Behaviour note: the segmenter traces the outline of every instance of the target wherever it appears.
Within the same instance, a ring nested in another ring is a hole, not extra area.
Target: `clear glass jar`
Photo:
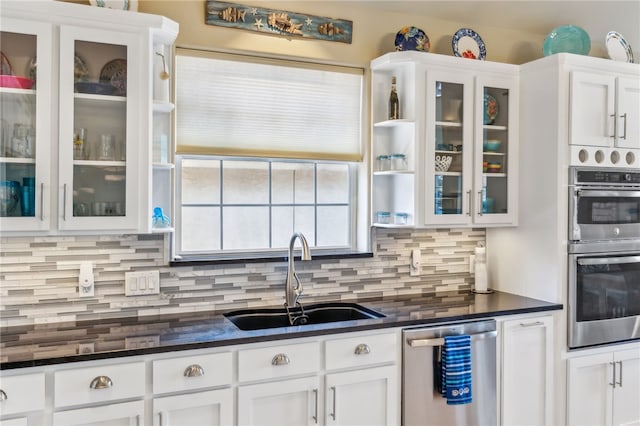
[[[390,223],[390,219],[391,217],[390,212],[384,211],[380,211],[376,212],[376,222],[382,224],[388,224]]]
[[[395,212],[394,215],[394,224],[399,225],[406,225],[408,222],[408,213],[400,212]]]
[[[406,170],[407,168],[407,159],[405,154],[391,154],[389,157],[391,170]]]
[[[379,155],[376,159],[377,166],[377,170],[380,171],[387,171],[391,169],[390,155]]]

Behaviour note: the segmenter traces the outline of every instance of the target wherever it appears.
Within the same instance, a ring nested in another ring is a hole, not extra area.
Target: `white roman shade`
[[[362,160],[361,135],[363,69],[213,53],[179,48],[176,59],[177,154],[223,155],[356,161]]]

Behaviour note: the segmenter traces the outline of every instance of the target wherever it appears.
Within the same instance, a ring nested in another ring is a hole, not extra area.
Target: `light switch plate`
[[[414,249],[411,251],[410,270],[410,276],[417,276],[421,275],[421,253],[420,249]]]
[[[129,272],[125,273],[125,296],[150,295],[161,293],[159,292],[160,286],[159,271],[147,271]]]

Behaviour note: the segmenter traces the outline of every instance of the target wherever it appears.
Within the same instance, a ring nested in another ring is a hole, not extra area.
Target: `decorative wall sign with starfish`
[[[206,0],[205,24],[242,29],[267,34],[284,36],[289,38],[298,37],[348,43],[352,41],[352,21],[347,20],[330,18],[279,10],[256,7],[236,3]]]

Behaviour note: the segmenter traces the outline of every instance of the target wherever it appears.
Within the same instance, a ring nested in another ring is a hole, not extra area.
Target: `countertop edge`
[[[311,328],[303,330],[290,330],[295,327],[289,327],[260,334],[253,332],[239,333],[233,337],[194,342],[174,344],[144,348],[119,350],[30,360],[11,361],[0,363],[0,367],[2,371],[88,361],[120,358],[163,353],[230,346],[254,343],[328,335],[406,327],[426,326],[456,322],[532,313],[557,311],[564,309],[562,304],[539,301],[533,299],[523,298],[537,302],[534,306],[521,306],[508,309],[461,314],[442,317],[411,319],[365,320],[328,324],[321,328]]]

